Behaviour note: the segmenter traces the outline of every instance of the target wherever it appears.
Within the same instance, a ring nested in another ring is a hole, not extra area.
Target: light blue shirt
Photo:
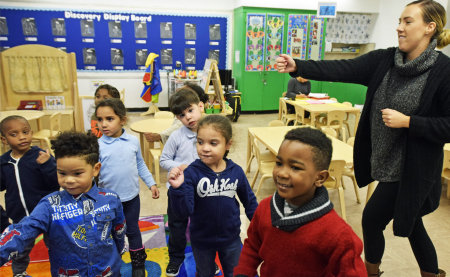
[[[139,176],[149,188],[156,184],[143,159],[138,139],[134,136],[127,134],[123,129],[123,134],[117,138],[110,137],[103,135],[98,141],[100,149],[100,157],[101,167],[99,179],[99,186],[107,188],[112,190],[118,194],[122,202],[131,200],[139,194]]]
[[[173,168],[179,166],[183,164],[188,165],[195,160],[199,158],[196,147],[197,137],[197,133],[192,131],[188,127],[183,126],[172,133],[164,146],[162,153],[160,157],[160,166],[165,169],[169,172]],[[167,188],[169,188],[171,184],[166,183]]]

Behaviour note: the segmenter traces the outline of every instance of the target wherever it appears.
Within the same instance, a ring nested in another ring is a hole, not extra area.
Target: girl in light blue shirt
[[[126,234],[128,239],[132,266],[132,276],[145,276],[145,261],[147,256],[142,243],[142,239],[138,224],[140,207],[139,190],[139,176],[152,191],[152,197],[155,199],[159,198],[159,193],[155,182],[142,157],[139,142],[136,137],[126,133],[123,127],[126,122],[126,110],[124,105],[120,99],[111,98],[103,101],[98,104],[95,112],[98,122],[98,127],[104,135],[98,140],[100,148],[100,161],[102,165],[99,180],[99,186],[113,190],[118,194],[121,200],[127,224],[127,229]]]

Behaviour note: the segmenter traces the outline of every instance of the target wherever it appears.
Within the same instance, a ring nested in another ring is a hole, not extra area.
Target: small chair
[[[447,182],[447,199],[450,199],[450,152],[449,150],[445,150],[444,153],[444,158],[442,175],[441,175]]]
[[[329,167],[329,178],[324,182],[324,186],[328,189],[337,189],[338,191],[339,198],[341,209],[341,216],[346,222],[346,216],[345,201],[343,188],[342,183],[342,172],[344,171],[346,163],[344,160],[332,160]]]
[[[335,129],[334,129],[330,127],[323,127],[322,126],[321,131],[324,133],[335,138],[339,137],[338,136],[338,135]]]
[[[347,176],[348,177],[352,180],[354,187],[356,198],[357,203],[360,204],[359,189],[359,188],[357,185],[356,179],[354,174],[354,170],[353,163],[347,163],[345,168],[343,172],[343,176]],[[347,144],[351,145],[353,148],[354,144],[354,141],[355,137],[351,137],[347,140]],[[343,186],[344,188],[346,187],[344,186]]]
[[[320,128],[325,126],[330,127],[334,129],[339,133],[342,140],[346,142],[346,133],[343,124],[344,119],[346,118],[346,113],[343,111],[337,110],[333,110],[329,112],[328,113],[326,119],[325,117],[325,122],[321,123],[322,122],[316,122],[316,126]]]
[[[160,148],[153,148],[149,149],[149,169],[152,170],[153,168],[153,173],[155,177],[155,182],[159,185],[161,184],[160,177],[160,157],[162,152],[163,146],[162,142],[160,142],[161,144]]]
[[[352,114],[348,113],[347,114],[345,120],[343,122],[347,129],[349,134],[350,137],[351,135],[350,126],[349,122],[350,116]],[[349,107],[353,107],[353,104],[351,102],[345,101],[347,102],[342,102],[342,104]]]
[[[296,119],[296,115],[294,114],[290,114],[288,113],[286,100],[284,98],[280,98],[281,112],[281,120],[283,121],[285,125],[288,125],[291,121],[295,121]]]
[[[257,196],[262,184],[265,179],[272,178],[272,175],[273,169],[275,165],[275,161],[265,161],[261,159],[261,154],[258,143],[258,140],[255,138],[253,141],[253,146],[252,144],[253,151],[255,154],[258,165],[258,167],[252,180],[250,185],[253,190],[254,185],[259,174],[260,173],[261,173],[261,177],[257,187],[257,189],[255,193],[255,196]]]
[[[305,118],[305,112],[304,108],[300,107],[301,106],[294,105],[295,110],[295,114],[296,118],[294,124],[295,125],[311,125],[311,119],[309,118]]]
[[[268,125],[269,127],[284,126],[284,122],[280,120],[273,120],[269,122]]]
[[[255,139],[249,132],[249,138],[251,145],[251,150],[250,157],[247,163],[245,171],[246,174],[250,172],[251,163],[256,156],[256,154],[253,148],[253,144]],[[265,162],[274,162],[276,159],[275,155],[271,152],[267,150],[263,151],[260,150],[259,152],[260,156],[260,160],[264,161]],[[284,126],[284,122],[283,125],[281,126]]]
[[[49,118],[49,129],[45,129],[39,130],[33,134],[32,138],[35,140],[39,140],[40,141],[40,145],[42,148],[42,142],[45,142],[51,154],[54,156],[54,152],[51,148],[51,144],[50,139],[54,139],[60,132],[61,117],[61,113],[60,112],[56,112],[52,114],[51,114]]]

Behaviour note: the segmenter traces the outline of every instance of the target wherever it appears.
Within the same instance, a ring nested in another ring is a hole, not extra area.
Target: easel
[[[216,60],[208,59],[206,59],[204,69],[206,77],[205,90],[205,91],[208,95],[210,81],[212,81],[214,89],[215,96],[215,100],[218,100],[221,107],[221,112],[223,113],[227,113],[226,108],[224,95],[219,73],[219,72]]]

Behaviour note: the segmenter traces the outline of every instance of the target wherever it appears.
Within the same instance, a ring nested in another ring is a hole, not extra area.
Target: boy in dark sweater
[[[32,130],[27,120],[20,116],[8,116],[0,122],[1,139],[3,143],[8,145],[12,149],[0,157],[1,168],[0,175],[0,191],[6,190],[5,198],[6,210],[7,216],[13,220],[13,223],[18,223],[24,216],[29,216],[40,200],[46,195],[59,190],[57,179],[55,159],[46,151],[31,145],[32,137]],[[12,260],[12,269],[14,276],[27,276],[26,270],[30,260],[29,255],[35,243],[30,243],[23,252]]]
[[[238,265],[234,270],[234,276],[255,276],[257,268],[261,264],[260,277],[295,276],[323,276],[356,277],[367,276],[364,264],[361,258],[362,248],[362,242],[347,223],[337,215],[328,197],[327,189],[322,185],[328,177],[328,169],[332,154],[332,145],[330,140],[319,130],[308,128],[298,128],[288,132],[278,152],[276,164],[273,171],[273,177],[277,190],[274,195],[261,201],[255,213],[248,229],[248,237],[244,243]]]

